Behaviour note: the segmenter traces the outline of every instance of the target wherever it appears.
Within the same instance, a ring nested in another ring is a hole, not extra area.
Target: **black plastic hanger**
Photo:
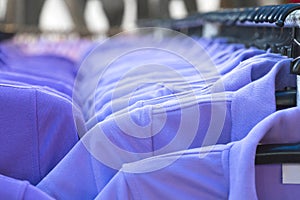
[[[300,163],[300,143],[296,143],[292,144],[270,144],[258,145],[256,153],[255,162],[255,164],[271,164],[292,163]]]

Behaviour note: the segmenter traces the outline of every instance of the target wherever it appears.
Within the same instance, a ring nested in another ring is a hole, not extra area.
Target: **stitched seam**
[[[228,166],[227,168],[228,172],[227,170],[228,184],[229,187],[228,188],[227,195],[229,196],[227,196],[229,199],[231,191],[231,187],[229,186],[231,186],[230,173],[231,157],[230,158],[231,152],[231,148],[232,150],[233,145],[231,145],[230,148],[226,149],[228,150],[227,156],[228,162]],[[222,163],[223,165],[223,160]],[[224,165],[223,168],[224,170]]]
[[[88,154],[90,155],[89,157],[89,161],[91,165],[91,170],[93,175],[91,176],[94,178],[92,178],[95,185],[97,189],[98,194],[100,191],[101,193],[101,186],[99,186],[97,179],[97,174],[95,174],[95,167],[94,167],[95,165],[93,160],[94,158],[92,154],[91,156],[89,151]],[[101,161],[98,161],[97,159],[96,163],[97,161],[99,162]],[[79,142],[81,142],[80,140]],[[87,152],[87,149],[86,150]]]
[[[124,181],[125,179],[126,185],[127,185],[131,195],[132,195],[132,199],[135,200],[133,199],[137,199],[141,200],[142,199],[141,196],[140,192],[137,190],[132,190],[129,183],[128,183],[126,174],[127,173],[123,172],[122,173],[124,177]],[[138,188],[134,178],[133,178],[131,182],[134,186],[133,188],[136,189]],[[135,198],[135,195],[137,195],[137,198]]]
[[[24,199],[25,194],[28,186],[30,184],[27,182],[22,182],[20,187],[21,189],[21,190],[18,195],[18,199]]]
[[[40,158],[40,144],[39,137],[40,139],[39,135],[40,137],[39,130],[39,124],[38,109],[38,104],[37,106],[38,102],[37,104],[38,100],[37,95],[37,90],[35,90],[35,107],[36,123],[36,131],[37,139],[36,137],[37,141],[37,147],[38,163],[38,170],[40,180],[42,177],[41,173]]]

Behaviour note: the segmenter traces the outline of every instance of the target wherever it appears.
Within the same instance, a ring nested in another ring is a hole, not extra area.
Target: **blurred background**
[[[179,19],[196,12],[203,12],[215,10],[222,8],[243,7],[262,5],[288,3],[293,1],[273,0],[251,0],[247,1],[239,0],[152,0],[0,0],[0,17],[2,29],[19,31],[38,32],[40,31],[45,32],[49,31],[56,32],[76,32],[83,36],[93,34],[105,34],[112,35],[120,31],[135,27],[138,20],[149,19],[163,19],[170,18]]]

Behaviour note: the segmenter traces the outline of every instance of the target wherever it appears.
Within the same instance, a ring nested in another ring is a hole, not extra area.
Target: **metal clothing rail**
[[[203,14],[203,18],[205,21],[225,23],[233,24],[238,23],[252,22],[255,23],[273,23],[280,27],[284,26],[286,20],[292,21],[293,17],[289,16],[293,11],[300,9],[300,4],[283,4],[285,5],[266,6],[247,8],[227,9],[219,11]],[[299,21],[295,21],[296,23]]]

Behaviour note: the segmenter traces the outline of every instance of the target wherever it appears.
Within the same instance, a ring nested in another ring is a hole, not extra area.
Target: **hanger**
[[[300,163],[300,143],[295,143],[293,144],[272,144],[258,145],[256,152],[255,164],[272,164],[293,163]]]

